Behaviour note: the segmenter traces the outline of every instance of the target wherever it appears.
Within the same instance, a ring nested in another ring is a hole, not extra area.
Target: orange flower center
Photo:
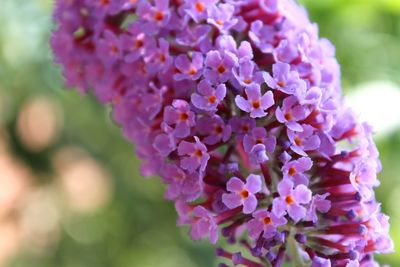
[[[245,190],[243,190],[239,193],[241,197],[245,199],[249,197],[249,192],[248,191],[244,189]]]
[[[280,81],[276,84],[280,87],[284,87],[286,85],[284,81]]]
[[[242,125],[242,127],[241,127],[243,132],[248,132],[249,130],[249,125],[245,124],[246,125]]]
[[[285,200],[288,205],[290,205],[294,203],[295,202],[293,196],[291,195],[287,195],[289,196],[286,196]]]
[[[267,217],[263,218],[263,223],[266,225],[268,225],[272,223],[272,221],[270,217]]]
[[[220,26],[224,25],[223,24],[223,21],[221,20],[217,20],[216,23]]]
[[[154,17],[155,20],[159,22],[163,20],[164,18],[164,13],[160,11],[156,11],[158,12],[155,12]]]
[[[198,1],[195,5],[196,10],[200,13],[202,13],[205,9],[205,7],[203,3],[199,2]]]
[[[214,104],[217,100],[216,96],[210,96],[209,95],[208,100],[211,104]]]
[[[284,116],[286,120],[291,121],[293,118],[292,114],[290,113],[286,113]]]
[[[244,82],[246,84],[250,84],[252,82],[251,79],[245,79]]]
[[[116,55],[117,54],[119,50],[117,46],[116,45],[112,45],[111,48],[111,53],[112,55]]]
[[[144,43],[142,39],[137,39],[135,42],[135,46],[136,48],[140,48],[143,47]]]
[[[260,108],[261,106],[261,104],[259,100],[252,102],[252,107],[256,109]]]
[[[298,146],[300,146],[302,143],[301,139],[299,137],[295,137],[294,140],[295,144]]]
[[[294,167],[290,167],[288,171],[288,174],[291,176],[295,175],[297,171],[296,170]]]
[[[199,149],[197,149],[194,154],[195,156],[200,158],[201,157],[203,156],[203,152]]]
[[[166,57],[164,53],[160,54],[160,60],[161,62],[165,62],[166,61]]]
[[[197,69],[193,67],[191,69],[190,67],[189,74],[190,75],[195,75],[197,73]]]
[[[110,0],[100,0],[100,4],[103,6],[109,5],[110,4]]]
[[[184,121],[188,120],[189,116],[187,113],[180,113],[179,120]]]
[[[220,64],[222,65],[219,65],[217,69],[218,73],[222,74],[223,73],[226,71],[226,67],[225,69],[224,65]]]
[[[220,125],[216,125],[215,128],[215,132],[219,134],[223,132],[223,130],[221,126]]]

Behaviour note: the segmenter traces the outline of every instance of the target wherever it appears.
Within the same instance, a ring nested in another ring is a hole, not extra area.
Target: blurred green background
[[[119,128],[112,123],[108,109],[99,105],[89,97],[82,97],[74,91],[63,89],[59,68],[53,64],[48,39],[54,25],[51,20],[52,0],[0,0],[0,266],[31,267],[129,267],[133,266],[154,267],[201,267],[217,265],[213,248],[206,242],[193,242],[186,235],[188,229],[178,229],[175,225],[176,217],[173,204],[163,200],[163,187],[157,178],[145,179],[140,177],[132,146],[121,137]],[[381,155],[383,170],[380,175],[381,185],[377,191],[377,198],[381,201],[384,212],[391,216],[392,232],[396,247],[400,246],[400,210],[397,205],[400,200],[400,98],[400,0],[308,0],[303,2],[309,10],[312,20],[319,23],[321,36],[329,38],[336,46],[338,59],[341,64],[344,91],[364,119],[369,119],[378,132],[376,139]],[[379,257],[379,261],[400,267],[400,252]]]

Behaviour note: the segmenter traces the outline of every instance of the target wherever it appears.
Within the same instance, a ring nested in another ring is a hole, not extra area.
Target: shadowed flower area
[[[287,63],[277,64],[265,75],[247,59],[236,68],[238,59],[249,56],[247,44],[235,48],[240,52],[230,53],[229,40],[221,40],[221,48],[204,56],[200,53],[173,59],[168,39],[155,42],[141,31],[154,33],[174,18],[164,1],[156,1],[151,5],[142,5],[137,15],[147,22],[141,28],[129,27],[127,35],[119,38],[110,30],[105,32],[96,50],[102,57],[102,64],[111,67],[122,57],[122,52],[128,50],[125,61],[133,64],[122,71],[129,73],[142,67],[136,64],[138,58],[151,54],[146,72],[166,74],[168,69],[175,68],[177,73],[165,79],[175,79],[187,87],[194,81],[200,82],[189,99],[172,102],[164,112],[162,131],[154,143],[161,155],[179,158],[179,169],[172,165],[164,169],[167,186],[163,186],[157,178],[145,179],[139,173],[139,164],[132,146],[122,137],[120,128],[114,124],[109,108],[99,105],[93,96],[83,97],[74,91],[64,90],[59,68],[54,65],[48,42],[55,23],[51,22],[52,0],[2,0],[0,7],[0,120],[0,266],[33,267],[73,266],[82,267],[134,266],[191,267],[216,266],[220,262],[210,242],[237,252],[241,246],[227,246],[220,235],[229,235],[234,226],[219,233],[214,215],[200,205],[191,212],[196,219],[191,228],[176,228],[177,217],[173,204],[162,198],[175,199],[179,196],[187,200],[197,199],[199,190],[205,190],[198,181],[208,162],[215,160],[209,148],[225,142],[235,136],[243,142],[242,153],[248,155],[248,164],[252,166],[269,161],[278,141],[253,120],[268,118],[277,99],[258,85],[264,81],[269,87],[286,94],[293,94],[293,88],[305,88],[300,78],[290,71]],[[381,210],[390,216],[391,233],[396,249],[400,244],[400,213],[397,207],[400,189],[400,153],[400,111],[396,104],[400,99],[400,51],[400,4],[395,0],[308,1],[302,1],[308,10],[311,20],[318,23],[320,36],[328,38],[336,47],[336,55],[341,66],[343,90],[356,114],[367,110],[365,117],[379,133],[375,137],[383,167],[378,176],[380,183],[375,196],[382,204]],[[295,222],[304,219],[315,223],[321,214],[328,212],[330,203],[346,200],[372,197],[369,185],[377,182],[361,165],[353,172],[350,181],[360,194],[312,195],[307,186],[309,172],[314,168],[307,155],[327,140],[299,123],[310,115],[298,106],[321,103],[321,93],[311,88],[297,101],[286,97],[275,111],[277,121],[287,127],[287,151],[296,158],[282,157],[282,174],[284,178],[277,186],[273,209],[254,209],[260,202],[260,196],[270,194],[264,184],[264,177],[251,174],[242,178],[235,164],[224,166],[231,175],[226,190],[216,191],[212,210],[227,214],[227,210],[249,214],[248,229],[243,229],[254,241],[262,235],[267,239],[289,220]],[[195,23],[204,21],[226,34],[238,23],[229,3],[207,12],[207,6],[215,4],[214,0],[188,1],[186,13]],[[295,56],[289,44],[282,42],[276,50],[271,44],[270,28],[260,23],[253,23],[250,39],[263,52],[274,51],[274,56],[282,62],[291,62]],[[230,78],[236,88],[246,88],[244,94],[231,101],[246,118],[233,119],[228,124],[217,115],[194,120],[196,112],[211,114],[220,108],[230,89],[223,85]],[[177,34],[176,41],[181,46],[202,42],[201,37],[207,35],[209,29],[201,25]],[[157,114],[159,102],[169,91],[160,84],[151,84],[160,95],[142,95],[149,104],[144,113]],[[400,265],[399,253],[377,255],[377,260],[383,264]],[[366,230],[350,226],[345,230],[332,226],[324,230],[331,233],[350,234]],[[307,240],[302,234],[292,237],[300,244],[311,242],[334,246],[319,237]],[[230,257],[239,264],[249,255],[226,255],[226,251],[217,250],[218,255]],[[180,224],[184,224],[185,205],[177,206]],[[190,136],[194,128],[202,137],[176,142]],[[315,257],[314,266],[327,266],[323,258]],[[106,92],[107,82],[98,80],[98,86]],[[359,181],[359,176],[370,178],[366,185]],[[334,216],[343,211],[337,208],[329,212]],[[206,239],[193,242],[188,236],[188,232],[196,239]],[[271,6],[267,6],[270,13],[277,11]],[[145,82],[139,73],[138,83]],[[126,8],[132,8],[134,0]]]

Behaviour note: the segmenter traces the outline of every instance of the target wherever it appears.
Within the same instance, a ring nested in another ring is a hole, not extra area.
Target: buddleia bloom
[[[377,173],[382,169],[370,126],[357,120],[351,109],[342,102],[339,65],[336,60],[334,47],[328,40],[319,38],[317,24],[310,23],[306,11],[293,0],[224,0],[57,0],[54,15],[58,26],[50,40],[56,60],[61,65],[67,85],[96,95],[99,101],[112,107],[114,120],[121,126],[124,136],[135,145],[137,156],[142,160],[141,173],[146,176],[159,175],[168,188],[164,197],[175,202],[179,225],[189,225],[192,239],[208,238],[212,244],[223,238],[242,245],[242,251],[235,251],[231,248],[217,248],[217,254],[224,263],[251,267],[280,266],[285,261],[292,261],[298,266],[380,266],[374,260],[374,254],[391,252],[394,246],[388,234],[389,223],[374,195],[374,187],[378,186]]]

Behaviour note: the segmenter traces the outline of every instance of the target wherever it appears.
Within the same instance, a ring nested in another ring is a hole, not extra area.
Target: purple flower
[[[202,80],[198,85],[197,90],[200,94],[196,93],[192,94],[191,99],[192,104],[196,107],[202,110],[209,111],[215,111],[217,108],[218,104],[222,101],[226,94],[226,87],[223,83],[219,85],[214,89],[212,85],[205,80]]]
[[[169,125],[175,126],[173,132],[174,136],[178,138],[183,138],[187,137],[190,133],[191,127],[195,125],[195,120],[194,113],[190,110],[190,106],[186,101],[182,100],[174,100],[171,106],[167,106],[164,111],[164,122]]]
[[[169,0],[154,0],[154,7],[149,2],[145,1],[140,1],[137,8],[137,15],[141,18],[143,22],[148,22],[143,24],[145,31],[149,33],[153,33],[159,27],[165,26],[169,20],[171,15],[169,7]]]
[[[257,127],[252,129],[251,134],[246,134],[243,139],[243,143],[244,149],[249,154],[250,160],[254,165],[265,162],[269,159],[266,153],[273,153],[276,145],[276,140],[274,136],[268,137],[266,135],[267,133],[265,128]]]
[[[138,23],[130,25],[127,33],[121,35],[121,43],[122,47],[126,53],[125,57],[125,61],[129,63],[133,62],[137,60],[142,57],[147,57],[151,55],[156,48],[156,41],[151,37],[145,34]]]
[[[264,95],[261,95],[261,90],[259,85],[253,85],[245,88],[247,99],[239,95],[236,96],[235,101],[236,105],[242,110],[246,112],[250,113],[250,117],[254,118],[258,118],[266,116],[267,114],[266,110],[274,104],[273,94],[271,91],[267,91]]]
[[[238,70],[234,69],[233,71],[233,75],[235,79],[235,80],[239,85],[243,87],[247,87],[254,84],[261,85],[264,81],[264,73],[260,71],[256,72],[255,71],[255,65],[253,61],[247,60],[243,60],[239,62]]]
[[[377,180],[376,171],[370,164],[367,160],[366,162],[361,162],[357,164],[356,165],[354,169],[351,173],[349,178],[351,183],[356,190],[361,193],[364,198],[369,199],[370,199],[373,193],[373,189],[372,188],[379,185],[379,181]]]
[[[125,137],[135,145],[136,154],[142,163],[140,171],[144,176],[159,175],[167,186],[165,198],[175,201],[179,225],[190,224],[192,238],[199,239],[208,236],[212,243],[217,242],[219,225],[228,243],[241,243],[246,254],[218,249],[217,254],[236,265],[253,266],[280,266],[303,261],[303,266],[379,266],[373,259],[374,253],[391,253],[394,244],[389,236],[389,218],[382,214],[373,190],[379,183],[376,176],[381,169],[378,151],[373,141],[371,127],[358,121],[355,115],[342,101],[339,66],[333,45],[325,39],[319,39],[317,25],[310,22],[306,11],[293,0],[178,0],[90,0],[78,1],[56,0],[54,18],[58,24],[51,41],[56,61],[62,65],[67,85],[79,87],[80,92],[94,94],[98,100],[111,106],[115,122],[119,124]]]
[[[234,54],[227,52],[221,53],[216,50],[211,51],[206,54],[205,64],[206,68],[204,74],[205,78],[209,81],[214,84],[219,83],[223,83],[230,79],[232,74],[232,69],[237,63],[237,58]]]
[[[265,128],[259,127],[254,127],[256,128],[252,128],[250,133],[245,135],[243,139],[243,145],[246,152],[250,152],[254,145],[258,144],[262,144],[266,147],[268,152],[271,153],[274,151],[276,144],[276,137],[272,136],[267,137],[267,132]]]
[[[278,12],[280,6],[279,3],[281,1],[277,0],[270,0],[268,1],[260,1],[260,7],[266,12],[270,14],[274,14]]]
[[[118,37],[111,31],[108,30],[104,32],[104,38],[99,40],[99,43],[97,47],[97,53],[102,56],[101,57],[101,58],[106,66],[110,67],[119,60],[121,59],[122,55],[122,50],[120,41]]]
[[[163,167],[163,171],[162,176],[165,183],[169,185],[167,190],[165,193],[165,197],[172,200],[180,198],[186,201],[191,201],[197,199],[200,195],[202,191],[202,183],[199,174],[195,172],[187,174],[181,169],[177,166],[173,165],[167,165]]]
[[[298,83],[300,82],[298,72],[290,70],[290,65],[282,62],[278,62],[273,65],[272,70],[273,76],[266,72],[265,78],[267,85],[273,89],[276,89],[291,95],[296,94],[296,90],[299,86]]]
[[[158,134],[155,138],[153,146],[160,154],[161,156],[165,157],[167,156],[173,151],[177,148],[177,139],[174,135],[174,129],[167,125],[168,124],[164,124],[161,126],[165,129],[164,130],[165,133]]]
[[[249,158],[250,162],[254,165],[257,165],[265,162],[269,160],[269,158],[267,154],[267,149],[264,144],[255,144],[249,152]]]
[[[316,258],[315,256],[312,262],[311,267],[331,267],[331,261],[328,259],[316,256]]]
[[[180,164],[182,168],[192,173],[198,169],[202,172],[205,170],[208,161],[210,157],[208,153],[207,154],[207,149],[205,145],[201,142],[200,142],[199,138],[195,136],[195,143],[184,141],[180,142],[178,149],[178,156],[186,156],[181,158]]]
[[[330,193],[326,193],[322,195],[317,194],[312,197],[311,203],[308,211],[306,217],[307,220],[312,221],[315,223],[319,220],[318,219],[316,212],[317,210],[322,213],[325,213],[329,211],[331,207],[331,203],[330,201],[326,199]]]
[[[210,212],[208,210],[201,206],[196,206],[193,210],[194,221],[190,232],[192,238],[196,240],[200,239],[206,236],[209,236],[209,239],[212,244],[216,243],[218,239],[218,228],[214,218]]]
[[[256,123],[254,119],[253,118],[245,117],[232,117],[234,118],[230,119],[229,124],[231,127],[233,132],[236,133],[237,136],[239,140],[242,140],[244,136],[245,135],[249,133],[256,125]]]
[[[219,51],[229,52],[235,55],[236,55],[239,60],[249,60],[253,58],[253,51],[250,43],[246,41],[241,42],[239,47],[237,49],[237,44],[235,40],[232,36],[228,35],[223,35],[218,37],[216,41],[217,45]]]
[[[297,49],[298,45],[294,42],[290,42],[287,40],[282,40],[279,44],[274,51],[274,57],[276,61],[285,63],[289,63],[289,64],[299,56],[298,47]]]
[[[247,228],[249,232],[250,238],[257,239],[262,232],[264,238],[269,238],[275,235],[278,227],[286,224],[287,220],[283,217],[279,217],[272,213],[264,209],[262,210],[258,210],[252,214],[254,219],[250,220],[247,224]]]
[[[196,125],[196,129],[200,135],[206,136],[203,141],[206,145],[213,145],[219,142],[226,142],[230,138],[231,134],[231,126],[225,124],[223,120],[217,114],[212,117],[203,117],[198,120]]]
[[[293,131],[302,132],[303,130],[302,126],[297,122],[300,121],[306,118],[308,112],[307,111],[305,107],[298,104],[297,103],[297,98],[294,96],[290,96],[286,98],[285,98],[283,102],[282,109],[281,107],[277,107],[275,114],[278,121],[282,123],[285,123],[288,128]]]
[[[308,125],[304,125],[302,126],[303,130],[302,132],[295,132],[289,129],[287,130],[287,134],[291,144],[290,148],[295,152],[300,155],[304,156],[308,156],[307,155],[306,151],[311,151],[317,149],[320,145],[321,142],[313,127]]]
[[[194,21],[198,23],[198,22],[207,18],[207,7],[213,5],[218,1],[216,0],[186,0],[185,11]]]
[[[203,42],[206,38],[211,30],[211,27],[208,25],[196,25],[192,27],[186,27],[183,31],[178,34],[176,38],[176,42],[181,45],[191,46],[193,45],[197,45]]]
[[[247,177],[245,184],[240,178],[234,177],[229,180],[227,184],[227,190],[232,193],[227,193],[223,194],[222,199],[223,203],[230,209],[234,209],[235,208],[243,205],[243,213],[248,214],[254,212],[257,206],[257,199],[255,195],[257,192],[261,191],[262,182],[261,181],[261,177],[257,175],[251,174]]]
[[[270,53],[274,51],[274,46],[276,30],[273,26],[264,24],[259,20],[252,22],[250,29],[249,36],[249,37],[253,42],[262,52],[266,53]]]
[[[171,66],[173,62],[173,58],[171,56],[169,52],[169,44],[166,40],[161,38],[160,40],[159,38],[159,46],[158,48],[154,50],[154,52],[148,60],[149,60],[147,71],[150,73],[164,72],[168,71]]]
[[[273,206],[272,210],[275,215],[279,217],[284,216],[287,212],[292,220],[296,223],[300,220],[306,216],[307,209],[300,204],[307,204],[311,201],[312,193],[305,185],[301,184],[297,186],[293,189],[294,184],[291,180],[287,179],[283,179],[278,185],[278,192],[281,197],[273,199]]]
[[[180,55],[176,57],[175,62],[176,69],[180,71],[174,75],[175,80],[176,80],[180,81],[185,79],[196,80],[202,75],[203,61],[203,57],[201,53],[195,52],[194,51],[191,58],[191,62],[189,59],[186,55]]]
[[[304,173],[309,170],[310,170],[313,164],[312,160],[308,157],[301,157],[299,159],[287,162],[283,165],[282,170],[283,174],[283,178],[291,179],[294,183],[296,185],[302,184],[307,185],[309,184],[309,179],[307,175]]]
[[[207,21],[210,25],[211,24],[217,28],[221,33],[227,33],[238,21],[238,19],[233,17],[234,10],[234,6],[229,4],[219,4],[218,6],[214,5],[210,5],[207,9],[208,17]]]

